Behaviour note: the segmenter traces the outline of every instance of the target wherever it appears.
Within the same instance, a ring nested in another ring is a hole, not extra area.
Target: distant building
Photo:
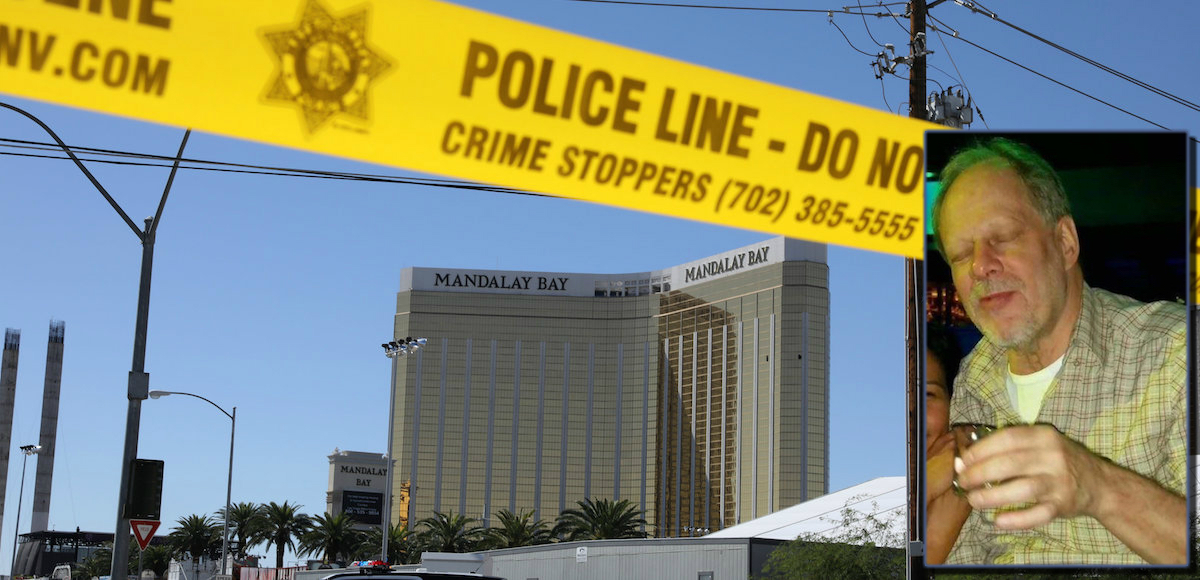
[[[328,456],[330,468],[325,512],[332,514],[339,514],[344,512],[357,522],[356,528],[361,529],[377,528],[382,525],[382,519],[387,471],[386,456],[382,454],[351,451],[342,451],[335,448],[334,453]]]
[[[662,270],[624,274],[592,274],[422,268],[403,269],[394,326],[395,337],[428,337],[427,347],[397,360],[393,445],[396,462],[393,476],[397,499],[392,509],[397,521],[450,510],[488,523],[498,510],[532,510],[548,521],[586,497],[630,500],[645,510],[650,534],[662,537],[694,535],[731,526],[827,493],[828,480],[829,291],[826,246],[780,237]]]
[[[74,564],[83,562],[101,550],[111,550],[113,532],[86,532],[78,531],[72,532],[48,531],[37,531],[21,534],[13,558],[13,573],[17,576],[24,576],[44,578],[49,577],[55,566],[62,564]],[[151,545],[165,545],[168,539],[164,534],[151,538]]]

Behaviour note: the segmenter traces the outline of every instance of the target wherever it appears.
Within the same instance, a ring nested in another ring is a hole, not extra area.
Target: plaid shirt
[[[1183,497],[1186,480],[1187,441],[1186,400],[1186,306],[1162,301],[1145,304],[1124,296],[1084,286],[1082,308],[1066,352],[1063,366],[1047,390],[1036,422],[1051,424],[1066,436],[1119,465],[1159,482],[1165,488]],[[1146,563],[1092,517],[1060,518],[1036,529],[1010,532],[997,530],[992,526],[997,509],[972,510],[946,563],[951,564],[1140,564]],[[966,422],[1001,426],[1021,423],[1006,387],[1007,360],[1005,350],[984,338],[964,361],[956,381],[951,410],[951,423]]]

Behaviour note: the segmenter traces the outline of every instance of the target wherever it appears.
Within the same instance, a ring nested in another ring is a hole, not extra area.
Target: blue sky
[[[609,273],[656,270],[766,239],[767,235],[564,200],[415,186],[194,171],[179,173],[165,210],[156,245],[146,369],[153,389],[195,392],[239,413],[233,501],[300,503],[308,513],[323,511],[329,455],[335,448],[384,452],[389,364],[378,345],[389,338],[400,269],[411,266]],[[51,318],[67,322],[56,470],[50,519],[52,529],[113,531],[140,260],[139,241],[84,177],[67,162],[0,155],[0,272],[0,326],[22,329],[22,350],[13,433],[14,447],[37,441],[47,328]],[[834,13],[847,41],[823,14],[623,5],[565,0],[472,0],[460,4],[881,110],[897,111],[907,99],[907,81],[897,76],[877,81],[863,52],[878,52],[873,37],[906,53],[907,23]],[[829,253],[832,321],[830,490],[904,472],[904,396],[903,261],[897,257],[831,246]],[[1200,5],[1184,0],[1155,2],[1149,7],[1109,1],[1023,1],[989,5],[1003,18],[1104,64],[1192,101],[1200,100],[1195,31]],[[1150,130],[1153,126],[1051,83],[950,37],[930,33],[930,77],[945,86],[958,84],[956,65],[989,127],[977,118],[973,130]],[[164,528],[191,513],[211,514],[224,504],[229,421],[200,400],[174,397],[143,403],[139,457],[165,460]],[[970,41],[1160,124],[1200,136],[1200,114],[1098,70],[949,1],[931,13]],[[184,130],[7,97],[0,75],[0,99],[36,114],[72,145],[173,155]],[[409,176],[403,169],[356,163],[194,132],[186,157],[277,166]],[[135,221],[153,214],[167,176],[166,169],[90,164],[91,169]],[[21,457],[15,453],[9,471],[7,503],[0,535],[0,563],[11,555]],[[36,126],[12,112],[0,111],[0,138],[49,141]],[[21,531],[28,527],[34,467],[30,460]],[[799,2],[758,0],[721,5],[795,7]],[[803,2],[803,7],[841,10],[842,3]]]

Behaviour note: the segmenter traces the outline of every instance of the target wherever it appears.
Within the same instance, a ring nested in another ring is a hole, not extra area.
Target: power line
[[[856,47],[831,18],[834,13],[861,15],[866,27],[865,16],[891,17],[902,30],[909,32],[898,19],[898,15],[890,11],[867,13],[860,0],[856,0],[858,12],[853,12],[848,5],[837,11],[832,10],[710,5],[649,2],[629,0],[570,0],[568,1],[661,7],[808,13],[827,13],[831,21],[854,50],[867,56],[874,56]],[[973,12],[985,15],[992,19],[1109,73],[1200,112],[1200,106],[1114,69],[1035,34],[1001,18],[978,2],[954,0],[956,4],[966,7]],[[952,36],[1003,60],[1079,94],[1162,129],[1168,128],[1113,104],[1068,85],[987,49],[960,36],[957,31],[952,31]],[[970,91],[963,77],[944,42],[938,35],[958,75],[958,80]],[[907,4],[902,2],[881,3],[877,6],[883,7]],[[868,34],[875,43],[879,44],[867,27]],[[941,31],[930,23],[928,27],[937,32]]]
[[[968,9],[972,12],[983,15],[1034,39],[1115,76],[1199,112],[1200,106],[1190,101],[1140,80],[1063,46],[999,17],[996,13],[985,7],[978,1],[954,0],[955,3]],[[850,6],[844,6],[840,11],[815,9],[763,7],[694,4],[636,1],[632,0],[570,0],[568,1],[624,5],[680,8],[807,13],[832,13],[836,12],[860,15],[869,36],[876,45],[883,46],[874,37],[866,23],[865,16],[869,14],[878,17],[890,16],[904,31],[909,32],[897,19],[897,15],[890,11],[870,13],[863,7],[860,0],[856,0],[858,11],[853,13]],[[883,7],[907,4],[903,2],[880,3],[876,6]],[[866,54],[855,46],[856,51]],[[964,81],[960,72],[959,80]]]
[[[249,174],[317,179],[326,179],[416,185],[544,197],[555,197],[539,193],[481,184],[465,181],[314,170],[243,164],[195,159],[182,159],[180,169],[187,169],[225,173]],[[167,160],[174,161],[173,157],[85,147],[71,147],[81,151],[87,151],[92,157],[80,159],[87,162],[124,166],[166,168],[172,165]],[[47,143],[0,138],[0,146],[28,150],[62,152],[59,148]],[[44,153],[25,153],[9,151],[0,151],[0,155],[19,157],[58,160],[70,160],[67,156]],[[139,159],[144,161],[134,161],[104,158],[105,157],[121,157]]]
[[[949,73],[940,67],[927,63],[927,68],[935,70],[941,73],[946,76],[951,80],[959,80],[954,75]]]
[[[265,170],[278,173],[279,172],[306,174],[323,177],[402,179],[434,183],[469,184],[474,182],[428,178],[418,178],[347,172],[336,172],[307,169],[295,169],[249,164],[182,158],[180,162],[212,165],[216,166],[245,168]],[[113,157],[122,157],[160,161],[174,161],[174,157],[162,155],[140,153],[109,149],[79,146],[72,146],[72,150]],[[0,146],[18,149],[28,149],[61,153],[62,149],[58,146],[50,143],[8,138],[0,138]],[[164,167],[168,165],[141,163],[124,163],[128,165],[137,165],[159,167]],[[116,162],[98,159],[92,161],[121,164]]]
[[[881,91],[884,103],[890,113],[891,109],[890,104],[889,105],[886,96],[886,91],[883,80],[882,75],[876,78],[878,78],[880,82],[881,86]]]
[[[860,14],[881,17],[890,15],[889,13],[879,12],[855,12],[851,10],[852,6],[844,6],[838,9],[815,9],[793,8],[761,7],[726,5],[692,4],[661,2],[654,2],[630,0],[564,0],[574,2],[651,7],[705,9],[740,11],[755,11],[820,14],[835,13],[854,15]],[[883,7],[907,4],[905,2],[880,3],[878,6]]]
[[[989,13],[995,14],[994,13],[994,12],[989,9],[985,6],[981,2],[977,0],[973,0],[973,4],[981,8]]]
[[[1162,129],[1167,130],[1171,130],[1169,128],[1087,93],[1030,68],[1015,61],[968,40],[960,35],[955,31],[951,36],[1018,67],[1061,86],[1076,93]],[[938,27],[930,23],[926,25],[933,30],[938,31]]]
[[[907,8],[905,14],[898,15],[889,11],[887,14],[897,25],[903,32],[906,36],[911,34],[910,28],[903,23],[899,18],[900,16],[906,17],[910,17]]]
[[[830,13],[829,23],[833,25],[842,35],[851,48],[859,53],[869,57],[875,58],[879,55],[870,53],[863,51],[856,46],[849,40],[847,36],[841,28],[836,23],[833,19]]]
[[[833,18],[833,12],[828,13],[828,21],[841,33],[843,37],[852,49],[866,56],[877,59],[871,62],[872,67],[879,71],[875,76],[880,81],[882,98],[886,108],[889,112],[892,110],[886,96],[886,90],[883,79],[884,73],[896,74],[886,67],[879,64],[878,59],[885,56],[884,51],[876,54],[871,54],[861,50],[851,42],[843,30],[836,23]],[[865,17],[864,15],[864,26],[866,26]],[[870,35],[869,28],[867,33]],[[871,40],[875,40],[873,36]]]
[[[689,4],[624,0],[569,0],[577,2],[656,7],[757,11],[828,14],[829,21],[838,31],[852,49],[862,55],[878,59],[883,53],[873,54],[862,50],[855,45],[844,31],[833,19],[834,14],[860,15],[865,29],[872,41],[881,48],[888,48],[874,37],[866,20],[867,15],[896,19],[897,15],[886,8],[890,6],[907,5],[907,2],[877,3],[878,7],[886,10],[882,12],[868,12],[860,0],[856,0],[856,6],[844,6],[839,10],[828,9],[824,10],[816,9],[783,8]],[[886,97],[886,89],[883,84],[882,74],[879,74],[884,105],[891,110]],[[901,27],[907,35],[908,29]],[[857,12],[851,9],[857,7]]]
[[[954,0],[955,3],[968,9],[972,12],[986,16],[993,20],[1095,67],[1191,109],[1200,111],[1200,105],[1187,100],[1121,72],[1072,50],[1062,46],[1001,18],[993,12],[985,8],[980,4],[962,0]]]
[[[731,10],[742,11],[759,11],[805,13],[825,13],[829,10],[814,9],[782,8],[715,5],[668,3],[648,2],[628,0],[568,0],[570,1],[591,3],[659,7],[684,8]]]
[[[874,43],[878,46],[882,48],[887,48],[884,44],[879,43],[874,37],[866,21],[865,16],[861,11],[864,10],[861,4],[861,0],[856,0],[860,13],[864,27],[868,35]]]
[[[897,16],[890,11],[867,13],[860,0],[856,0],[857,12],[852,11],[850,6],[844,6],[839,10],[828,9],[824,10],[816,9],[782,8],[691,4],[656,2],[648,2],[632,0],[571,0],[569,1],[634,6],[729,10],[827,14],[829,22],[834,26],[853,50],[865,56],[877,59],[884,53],[873,54],[862,50],[855,45],[844,31],[833,19],[833,14],[859,15],[862,19],[864,27],[868,35],[877,46],[885,48],[873,35],[866,21],[866,15],[881,17],[889,16],[893,18]],[[881,75],[876,75],[880,80],[883,99],[885,105],[890,112],[891,108],[887,101],[886,92]],[[895,5],[905,5],[907,2],[892,2],[887,4],[880,2],[877,7],[884,8]]]

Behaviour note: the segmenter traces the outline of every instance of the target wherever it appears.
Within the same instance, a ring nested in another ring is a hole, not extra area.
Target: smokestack
[[[20,329],[6,328],[5,335],[3,353],[0,363],[0,524],[2,524],[4,512],[4,499],[6,495],[6,488],[12,439],[12,424],[19,353]]]
[[[53,473],[60,395],[65,326],[65,322],[51,320],[50,324],[46,363],[46,368],[42,409],[42,418],[39,443],[42,447],[38,454],[33,500],[31,532],[47,531]]]

